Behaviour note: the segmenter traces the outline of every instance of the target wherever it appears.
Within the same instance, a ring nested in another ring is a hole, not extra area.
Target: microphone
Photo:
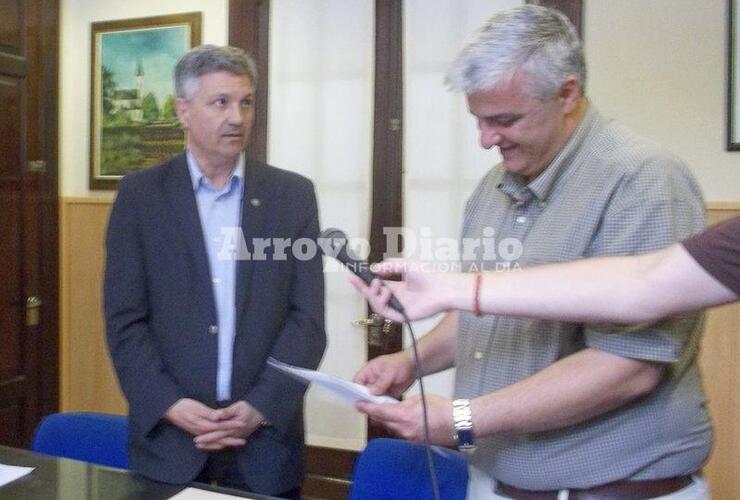
[[[318,237],[318,245],[323,254],[334,258],[346,266],[350,271],[361,279],[368,285],[376,278],[380,278],[377,274],[370,271],[368,264],[350,255],[347,247],[349,238],[345,232],[339,229],[333,228],[328,228],[321,232]],[[395,296],[391,294],[388,305],[400,313],[404,314],[404,308]]]

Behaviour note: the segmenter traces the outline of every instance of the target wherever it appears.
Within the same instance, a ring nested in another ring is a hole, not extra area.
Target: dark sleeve
[[[740,296],[740,217],[736,217],[711,227],[705,232],[683,241],[682,244],[693,258],[710,274],[721,283]]]
[[[289,295],[289,307],[287,317],[269,355],[286,363],[312,369],[318,368],[326,346],[326,336],[324,326],[324,280],[321,254],[317,252],[314,257],[307,260],[298,259],[292,256],[292,280]],[[294,426],[297,415],[301,412],[306,385],[291,379],[277,370],[266,367],[261,373],[257,382],[243,399],[259,410],[276,430],[283,435],[290,433]],[[315,241],[319,231],[318,204],[311,184],[303,211],[298,212],[303,215],[300,229],[296,235],[294,241],[304,237]]]
[[[148,284],[139,215],[137,213],[136,189],[124,178],[120,184],[117,198],[113,206],[109,220],[106,239],[106,262],[104,284],[104,308],[108,346],[121,388],[128,402],[132,431],[146,434],[154,427],[167,409],[183,396],[164,366],[150,330],[149,319]]]

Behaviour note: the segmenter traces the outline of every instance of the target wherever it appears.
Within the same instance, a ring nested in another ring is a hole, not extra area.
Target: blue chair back
[[[59,457],[69,458],[119,468],[128,468],[127,447],[128,419],[122,416],[98,413],[78,412],[50,414],[42,420],[36,430],[32,446],[33,451]]]
[[[426,451],[423,446],[396,439],[379,438],[370,441],[355,463],[349,500],[406,500],[421,499],[428,500],[433,498],[431,479],[429,473]],[[464,500],[467,492],[468,474],[467,460],[459,454],[442,448],[434,448],[433,460],[439,487],[441,500]]]

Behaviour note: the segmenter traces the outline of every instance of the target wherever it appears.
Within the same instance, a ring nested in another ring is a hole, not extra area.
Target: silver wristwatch
[[[469,454],[473,453],[477,448],[474,442],[474,438],[471,407],[469,399],[455,399],[452,403],[454,430],[453,436],[457,443],[458,450],[464,453]]]

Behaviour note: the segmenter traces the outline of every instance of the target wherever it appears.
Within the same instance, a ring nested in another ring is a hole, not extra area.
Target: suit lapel
[[[177,222],[179,229],[178,233],[185,240],[186,246],[193,260],[196,277],[203,286],[203,290],[208,296],[215,319],[215,300],[212,287],[206,247],[203,238],[203,232],[194,193],[193,186],[185,155],[184,154],[171,161],[169,173],[166,177],[164,189],[167,199],[173,210],[174,217]]]
[[[265,211],[265,198],[268,194],[265,183],[266,178],[263,165],[247,159],[245,166],[245,189],[242,201],[241,226],[247,248],[250,253],[250,258],[239,260],[237,264],[237,275],[235,301],[237,315],[236,321],[237,328],[236,333],[238,337],[241,330],[240,326],[246,309],[254,266],[251,256],[254,250],[252,242],[253,238],[261,237]]]

